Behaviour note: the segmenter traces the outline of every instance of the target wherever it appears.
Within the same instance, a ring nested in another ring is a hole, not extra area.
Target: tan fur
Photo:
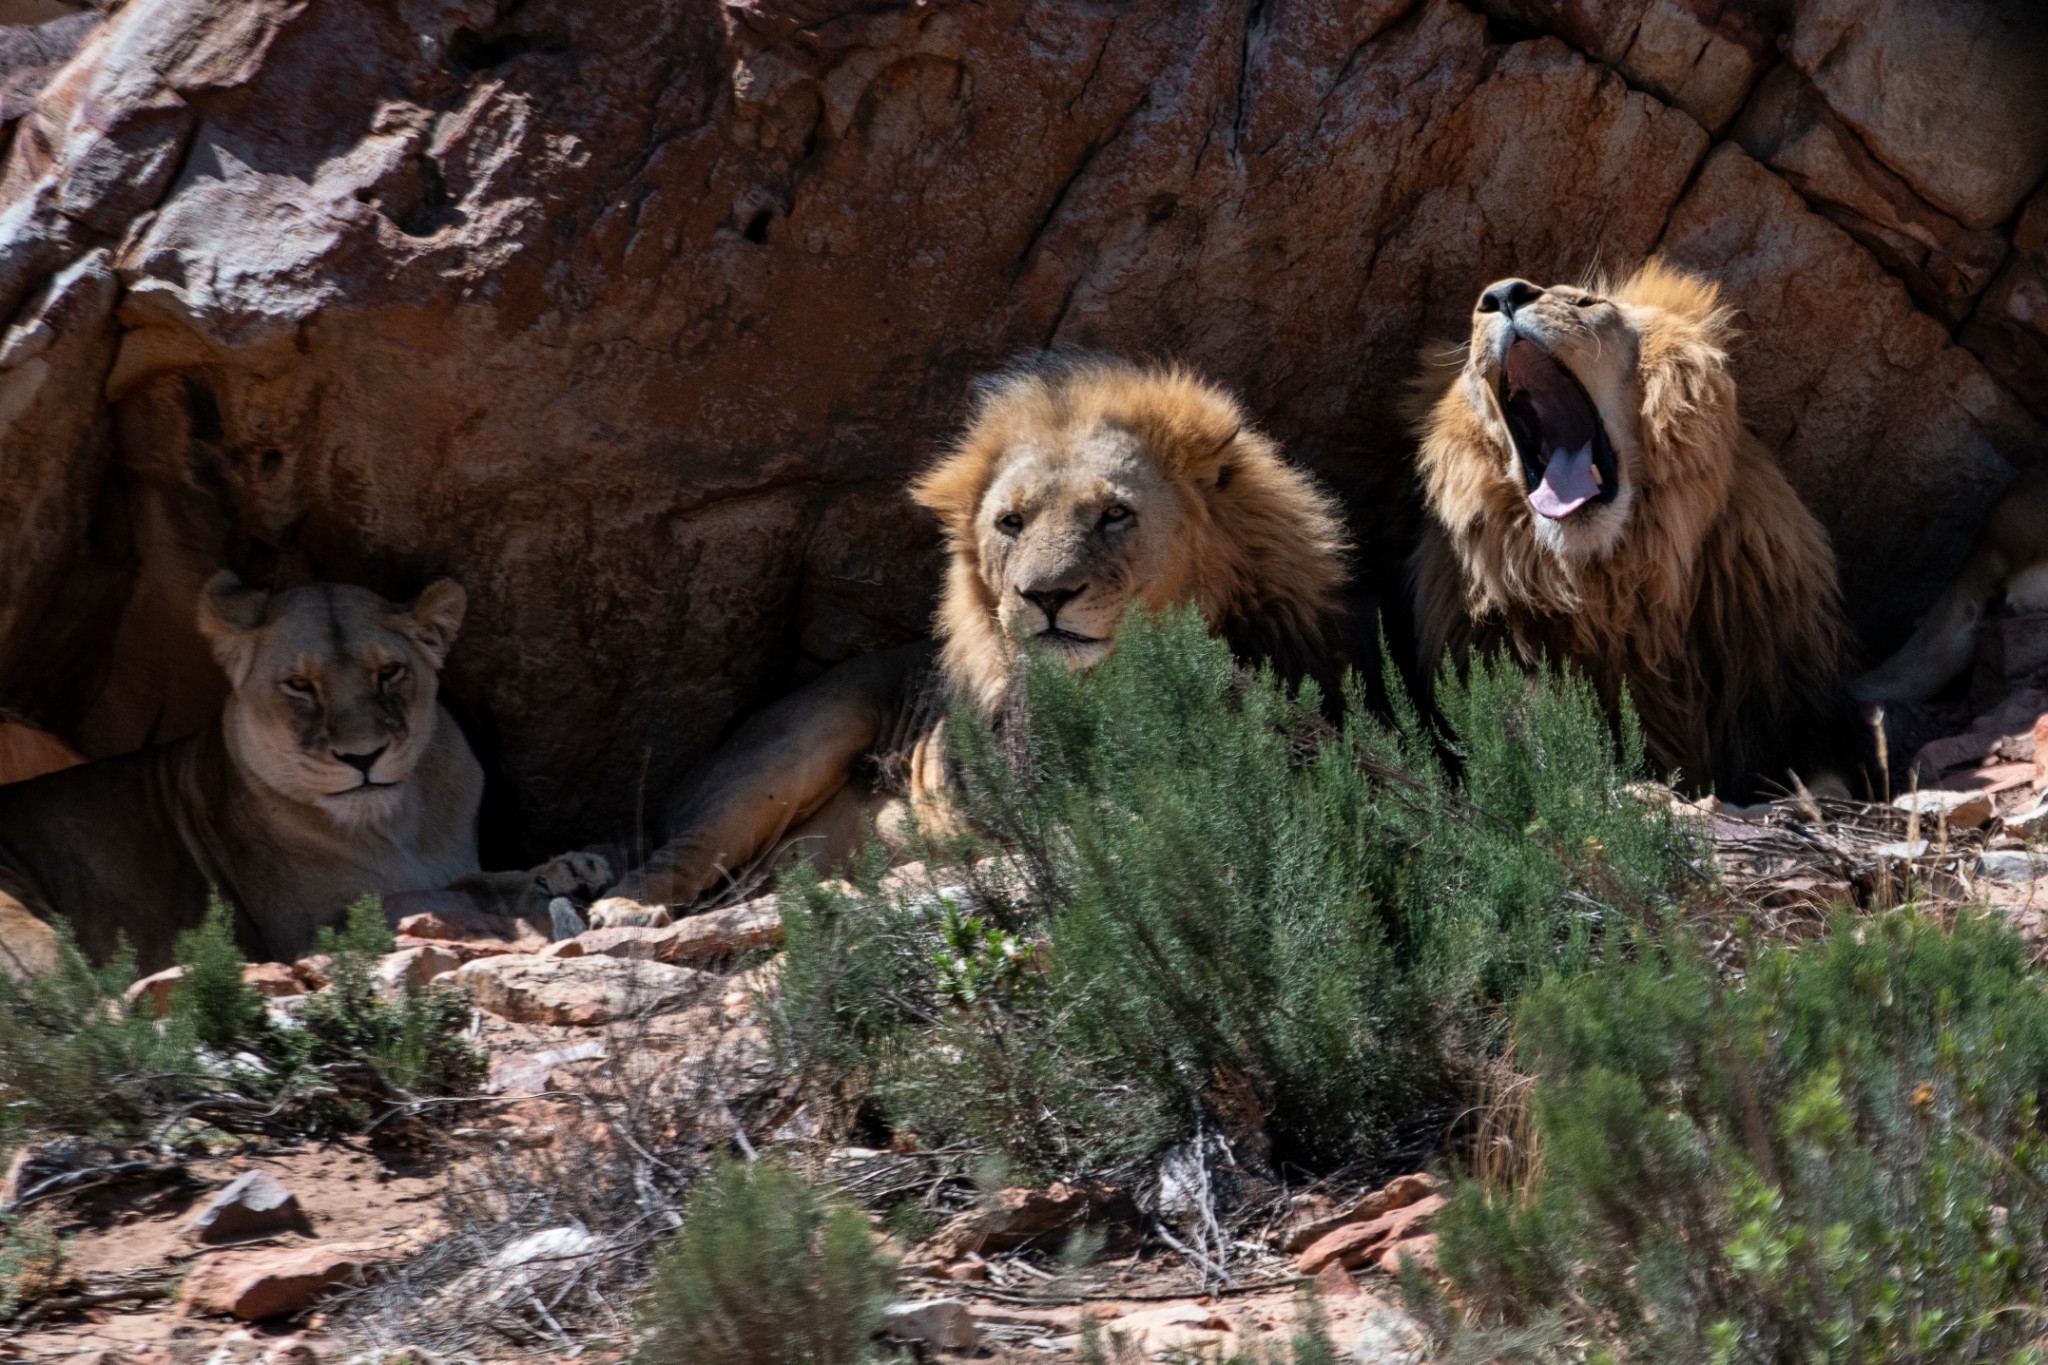
[[[1047,589],[1082,590],[1060,617],[1077,612],[1101,647],[1059,647],[1076,667],[1100,658],[1128,607],[1195,603],[1210,627],[1246,652],[1304,671],[1330,655],[1329,631],[1343,577],[1344,533],[1334,502],[1255,430],[1230,396],[1184,371],[1087,356],[1015,372],[990,383],[966,432],[950,453],[914,486],[912,496],[939,516],[952,560],[937,623],[944,670],[951,682],[992,712],[1004,692],[1020,639],[1037,635],[1048,622],[1023,594]],[[1133,512],[1129,529],[1114,530],[1102,518],[1114,506]],[[1007,514],[1023,522],[1013,533],[1000,523]]]
[[[0,788],[0,897],[45,919],[67,918],[87,955],[104,961],[124,937],[146,970],[167,965],[177,933],[197,923],[214,888],[237,908],[246,948],[287,960],[306,950],[315,932],[359,897],[454,887],[481,894],[538,897],[542,879],[561,892],[607,874],[599,859],[559,860],[531,873],[480,875],[475,834],[483,773],[455,724],[437,702],[438,673],[464,613],[463,590],[446,580],[429,586],[409,609],[362,589],[320,583],[274,595],[247,589],[223,573],[203,593],[198,621],[232,687],[220,724],[183,741]]]
[[[1009,685],[1019,640],[1033,640],[1076,668],[1102,658],[1129,606],[1193,602],[1242,655],[1270,660],[1285,674],[1328,674],[1335,657],[1332,624],[1343,576],[1341,527],[1333,502],[1283,459],[1226,394],[1179,369],[1137,366],[1103,357],[1048,357],[987,382],[969,425],[950,453],[914,485],[913,496],[938,515],[952,556],[938,618],[940,686],[931,686],[931,652],[924,646],[853,660],[752,718],[698,773],[669,823],[667,841],[617,889],[636,901],[687,905],[739,873],[800,849],[825,868],[857,846],[863,812],[889,837],[905,829],[910,811],[925,831],[950,823],[943,723],[950,693],[963,693],[993,713]],[[1052,615],[1086,641],[1044,637],[1049,617],[1025,592],[1072,593]],[[856,775],[880,754],[901,770],[888,801]]]
[[[1990,605],[2001,598],[2012,612],[2048,611],[2048,472],[2035,471],[2018,479],[1989,514],[1982,534],[1955,580],[1944,590],[1897,653],[1854,683],[1854,695],[1866,702],[1918,702],[1930,699],[1973,663],[1977,629]]]
[[[0,785],[27,780],[79,764],[85,760],[55,736],[35,727],[12,721],[0,721]]]
[[[1726,350],[1731,325],[1712,284],[1652,262],[1614,288],[1557,286],[1506,324],[1499,312],[1475,312],[1475,333],[1458,370],[1433,385],[1422,414],[1421,476],[1432,521],[1412,563],[1425,664],[1499,644],[1524,665],[1565,658],[1587,672],[1611,705],[1625,686],[1641,718],[1651,759],[1692,783],[1739,789],[1755,781],[1778,781],[1823,729],[1840,726],[1837,679],[1845,640],[1834,561],[1827,538],[1769,455],[1742,425]],[[1498,387],[1509,325],[1536,333],[1592,399],[1619,462],[1622,492],[1596,519],[1547,524],[1533,509],[1503,414]]]

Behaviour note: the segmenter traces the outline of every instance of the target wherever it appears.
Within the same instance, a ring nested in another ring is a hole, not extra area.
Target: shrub
[[[691,1195],[684,1224],[659,1259],[642,1307],[643,1339],[636,1357],[645,1365],[858,1365],[875,1357],[873,1340],[893,1286],[893,1269],[881,1254],[864,1216],[851,1204],[827,1194],[784,1165],[770,1161],[752,1165],[726,1162],[712,1170]]]
[[[231,913],[217,896],[210,898],[207,913],[200,927],[179,935],[174,958],[185,971],[173,990],[173,1008],[186,1019],[197,1042],[226,1055],[268,1036],[269,1024],[261,995],[242,978],[245,961],[236,944]]]
[[[62,1244],[48,1228],[16,1218],[0,1218],[0,1324],[9,1320],[36,1303],[73,1283]]]
[[[1482,666],[1443,684],[1444,746],[1408,708],[1389,726],[1352,703],[1341,728],[1323,722],[1313,693],[1293,701],[1269,674],[1247,675],[1190,611],[1127,622],[1113,657],[1083,675],[1037,660],[1026,674],[1027,704],[996,732],[965,711],[952,721],[965,813],[1012,854],[1021,870],[1021,906],[1003,886],[970,885],[957,906],[790,889],[786,1030],[800,1062],[862,1067],[897,1122],[929,1138],[963,1137],[1036,1171],[1118,1159],[1192,1132],[1198,1105],[1237,1130],[1267,1127],[1280,1155],[1321,1167],[1369,1155],[1392,1121],[1448,1101],[1456,1071],[1497,1045],[1501,1005],[1546,973],[1572,973],[1597,960],[1611,927],[1652,919],[1692,882],[1697,840],[1663,805],[1631,793],[1642,750],[1630,718],[1615,739],[1590,688],[1563,676],[1532,686],[1519,671]]]
[[[465,999],[453,990],[409,981],[396,999],[381,998],[373,974],[379,959],[393,950],[393,940],[377,898],[366,896],[350,907],[340,929],[323,929],[316,938],[315,952],[331,959],[329,988],[309,998],[300,1015],[305,1063],[314,1067],[367,1061],[385,1081],[409,1093],[440,1096],[465,1093],[480,1080],[486,1068],[482,1057],[464,1038],[471,1012]]]
[[[208,1083],[189,1020],[177,1014],[159,1024],[150,1008],[128,1009],[121,996],[135,978],[132,958],[124,952],[96,971],[76,948],[68,926],[59,925],[57,968],[21,983],[0,973],[0,1147],[38,1133],[60,1131],[119,1139],[139,1138],[156,1118],[200,1091]]]
[[[1839,922],[1825,941],[1759,953],[1743,981],[1724,981],[1696,954],[1677,947],[1532,992],[1519,1011],[1516,1058],[1532,1070],[1541,1173],[1518,1192],[1466,1186],[1439,1221],[1441,1263],[1459,1289],[1468,1330],[1565,1317],[1620,1358],[1680,1362],[2039,1360],[2048,1267],[2048,1151],[2041,1102],[2048,1089],[2048,999],[2017,937],[1986,919],[1966,918],[1950,933],[1908,911],[1856,924]]]
[[[417,1094],[459,1094],[483,1075],[482,1059],[464,1038],[470,1015],[466,1001],[445,989],[413,987],[393,1001],[379,997],[371,973],[392,942],[374,897],[352,906],[341,932],[323,931],[317,946],[333,958],[333,988],[307,1000],[297,1029],[273,1022],[257,992],[244,982],[229,911],[215,900],[201,926],[179,937],[176,956],[186,971],[173,988],[170,1012],[160,1021],[150,1003],[130,1007],[122,997],[135,978],[132,958],[124,952],[98,971],[77,951],[67,926],[60,925],[57,969],[22,983],[0,975],[0,1148],[35,1133],[65,1132],[118,1140],[140,1140],[162,1119],[182,1109],[227,1129],[252,1121],[262,1128],[328,1129],[365,1123],[376,1106],[359,1098],[330,1103],[332,1074],[368,1065],[379,1080],[367,1088],[373,1098],[390,1087]],[[360,1097],[365,1086],[343,1086]]]

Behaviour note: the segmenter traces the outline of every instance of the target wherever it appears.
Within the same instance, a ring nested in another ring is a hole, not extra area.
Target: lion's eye
[[[308,679],[300,676],[294,676],[283,679],[281,685],[288,693],[303,697],[312,697],[316,695],[315,685]]]
[[[1020,531],[1024,524],[1024,519],[1019,513],[1010,512],[997,519],[997,525],[1004,533],[1013,535]]]
[[[404,678],[407,670],[403,664],[391,663],[380,668],[377,675],[378,682],[385,687],[394,686]]]
[[[1106,523],[1120,522],[1128,519],[1133,515],[1130,509],[1120,504],[1112,504],[1102,512],[1102,520]]]
[[[1596,304],[1600,301],[1597,297],[1589,295],[1582,295],[1575,300],[1576,306],[1582,308],[1588,308]]]

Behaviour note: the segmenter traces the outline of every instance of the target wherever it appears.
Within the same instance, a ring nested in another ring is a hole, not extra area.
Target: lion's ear
[[[466,591],[453,580],[441,579],[430,583],[423,589],[407,614],[398,620],[397,625],[429,658],[436,669],[442,666],[466,614]]]
[[[234,572],[225,569],[212,576],[200,594],[196,624],[233,687],[240,688],[254,659],[255,636],[262,625],[269,597],[266,591],[246,587]]]

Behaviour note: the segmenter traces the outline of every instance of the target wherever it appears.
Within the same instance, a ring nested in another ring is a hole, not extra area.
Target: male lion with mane
[[[245,950],[290,961],[360,896],[446,889],[468,893],[490,908],[541,911],[549,894],[597,890],[610,876],[602,858],[575,853],[528,872],[481,874],[475,833],[484,772],[437,696],[438,675],[465,613],[465,591],[447,579],[432,583],[406,608],[365,589],[321,583],[275,594],[249,589],[224,571],[202,593],[197,620],[232,688],[219,724],[179,741],[0,787],[0,968],[17,974],[50,966],[55,946],[44,921],[67,920],[83,953],[104,962],[125,939],[146,972],[169,965],[177,935],[201,922],[212,890],[235,908]]]
[[[1713,284],[1651,261],[1615,288],[1538,287],[1521,279],[1500,280],[1481,293],[1461,368],[1425,400],[1420,463],[1430,522],[1411,563],[1424,668],[1501,647],[1525,667],[1566,660],[1585,671],[1611,709],[1625,687],[1640,718],[1650,759],[1687,783],[1737,798],[1854,755],[1858,733],[1843,681],[1846,640],[1834,559],[1827,537],[1765,449],[1743,426],[1726,348],[1731,325]]]
[[[886,802],[856,774],[880,760],[905,772],[898,795],[926,815],[944,811],[944,719],[951,697],[964,695],[991,719],[999,715],[1016,674],[1020,646],[1048,652],[1078,670],[1106,656],[1129,609],[1191,603],[1243,659],[1272,662],[1283,676],[1332,678],[1345,540],[1335,503],[1251,426],[1232,397],[1181,369],[1068,353],[1039,356],[980,384],[970,422],[952,449],[912,487],[913,497],[940,519],[951,559],[936,623],[940,643],[935,677],[928,644],[854,660],[756,716],[709,762],[674,813],[667,843],[616,889],[632,901],[689,904],[733,874],[801,841],[825,863],[857,842],[861,817]],[[883,811],[885,834],[901,813]]]

